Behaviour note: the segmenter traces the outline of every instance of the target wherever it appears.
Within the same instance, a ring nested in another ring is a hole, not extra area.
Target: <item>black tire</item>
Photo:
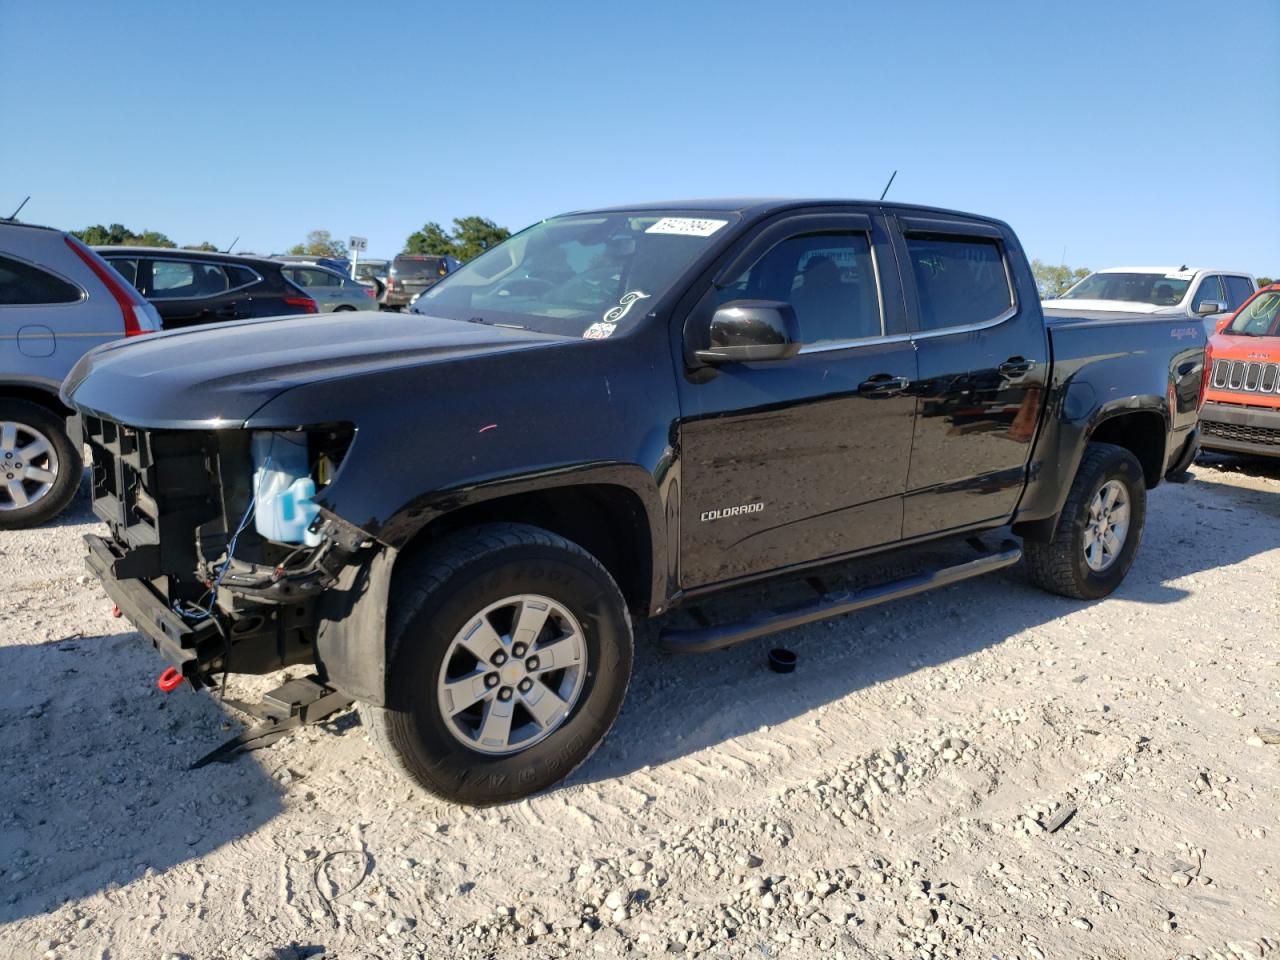
[[[45,407],[25,400],[0,398],[0,423],[8,422],[32,428],[47,438],[56,456],[58,467],[53,484],[29,505],[0,510],[0,529],[18,529],[39,526],[64,510],[77,492],[84,468],[81,452],[71,441],[66,433],[63,419]],[[10,507],[15,501],[0,485],[0,506]],[[0,484],[6,485],[17,473],[9,473],[0,467]],[[5,454],[17,451],[0,451],[0,465],[6,461]]]
[[[348,305],[341,305],[336,307],[333,312],[355,312],[356,308],[352,306]]]
[[[1099,599],[1112,593],[1124,579],[1132,563],[1141,540],[1145,518],[1146,488],[1143,470],[1135,456],[1127,449],[1107,443],[1089,443],[1087,447],[1052,536],[1048,542],[1025,541],[1024,552],[1033,582],[1048,591],[1076,599]],[[1085,557],[1086,531],[1090,522],[1090,508],[1094,498],[1106,483],[1114,480],[1123,484],[1129,503],[1129,525],[1122,547],[1108,567],[1100,571],[1091,568]]]
[[[360,713],[374,743],[401,772],[433,794],[453,802],[481,806],[514,801],[559,782],[588,758],[610,729],[622,705],[630,677],[633,655],[632,629],[624,600],[612,577],[598,561],[579,546],[540,528],[519,524],[491,524],[456,534],[420,555],[407,558],[395,569],[387,626],[388,649],[386,707],[360,705]],[[565,719],[545,738],[514,754],[494,755],[467,748],[447,726],[438,703],[437,680],[453,638],[480,610],[513,594],[539,594],[563,605],[580,623],[587,651],[585,675],[579,696]]]

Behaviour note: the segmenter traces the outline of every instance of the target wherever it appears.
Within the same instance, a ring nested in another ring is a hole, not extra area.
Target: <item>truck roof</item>
[[[1100,269],[1094,272],[1102,274],[1109,273],[1137,273],[1167,275],[1177,275],[1189,277],[1200,272],[1224,273],[1248,275],[1247,271],[1218,267],[1199,267],[1182,265],[1184,266],[1123,266]]]
[[[944,208],[905,203],[874,201],[863,199],[834,198],[704,198],[694,199],[646,202],[570,211],[579,214],[636,211],[657,212],[687,210],[699,210],[733,212],[748,216],[761,216],[796,208],[820,206],[876,206],[896,210],[947,214],[1004,226],[1004,222],[992,217]]]

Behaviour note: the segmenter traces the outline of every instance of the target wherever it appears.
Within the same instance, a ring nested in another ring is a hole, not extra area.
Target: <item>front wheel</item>
[[[374,741],[399,770],[435,795],[461,804],[486,805],[516,800],[558,782],[584,761],[603,739],[623,703],[632,665],[632,634],[624,600],[607,570],[582,548],[546,530],[519,524],[491,524],[458,534],[419,556],[408,558],[395,574],[387,627],[386,707],[361,706],[361,714]]]
[[[1032,580],[1046,590],[1076,599],[1097,599],[1109,595],[1119,586],[1130,568],[1139,545],[1145,520],[1146,488],[1142,467],[1131,451],[1111,444],[1089,443],[1049,542],[1026,541],[1023,546]]]

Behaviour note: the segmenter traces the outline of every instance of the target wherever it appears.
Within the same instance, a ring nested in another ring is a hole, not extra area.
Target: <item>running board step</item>
[[[1021,559],[1022,550],[1016,542],[1006,539],[998,552],[967,562],[900,579],[861,590],[821,595],[813,602],[730,623],[685,629],[663,629],[659,637],[659,646],[667,652],[698,653],[719,649],[762,636],[932,590],[1014,565]]]

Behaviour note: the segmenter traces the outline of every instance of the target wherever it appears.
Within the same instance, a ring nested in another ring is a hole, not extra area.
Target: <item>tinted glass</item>
[[[446,274],[447,269],[443,259],[438,257],[412,258],[398,258],[393,262],[393,271],[396,277],[403,280],[435,279]]]
[[[225,269],[228,275],[230,283],[232,287],[240,287],[249,285],[257,281],[258,277],[255,272],[246,267],[231,265],[226,265]]]
[[[919,298],[920,325],[923,330],[933,330],[989,321],[1012,307],[1012,296],[999,242],[983,238],[963,238],[908,235],[906,244]]]
[[[1202,302],[1214,300],[1219,301],[1225,301],[1226,297],[1221,285],[1219,275],[1211,275],[1203,278],[1193,298],[1193,309],[1198,307]]]
[[[1093,299],[1145,303],[1157,306],[1177,306],[1182,300],[1190,285],[1191,277],[1153,273],[1140,273],[1108,272],[1093,274],[1083,280],[1064,295],[1062,299]]]
[[[1253,294],[1253,286],[1247,278],[1236,276],[1224,276],[1224,280],[1227,293],[1228,308],[1233,311],[1239,308]]]
[[[123,277],[133,286],[137,287],[137,271],[138,261],[135,259],[111,258],[107,262]]]
[[[82,296],[81,289],[39,268],[5,257],[0,257],[0,305],[34,305],[78,302]]]
[[[878,297],[869,241],[867,234],[817,234],[792,237],[771,248],[751,268],[720,292],[720,303],[741,299],[756,299],[789,302],[795,310],[805,345],[837,342],[880,336],[882,331]]]
[[[151,296],[160,299],[192,298],[210,296],[226,291],[229,286],[227,274],[219,264],[182,261],[153,260],[152,268]]]

